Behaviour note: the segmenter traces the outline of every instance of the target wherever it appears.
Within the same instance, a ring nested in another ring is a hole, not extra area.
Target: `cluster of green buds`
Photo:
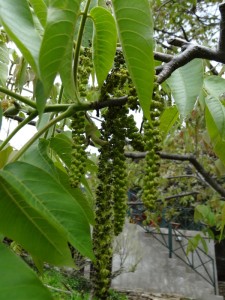
[[[161,103],[160,98],[157,93],[157,87],[155,87],[153,94],[153,99],[151,105],[150,111],[151,121],[152,124],[145,120],[144,129],[145,151],[147,151],[146,157],[145,159],[146,163],[146,167],[145,171],[143,191],[142,196],[142,200],[146,208],[153,211],[156,207],[156,202],[158,195],[159,172],[160,162],[160,157],[158,153],[161,149],[161,137],[159,129],[160,121],[160,116],[163,108],[163,104]]]
[[[126,123],[127,131],[126,135],[129,140],[129,145],[131,145],[133,149],[133,150],[143,152],[145,147],[143,136],[138,129],[135,121],[133,115],[128,115],[127,118]]]
[[[92,281],[94,289],[95,294],[94,296],[98,299],[108,299],[108,292],[111,282],[111,263],[113,251],[112,248],[112,242],[114,234],[114,229],[113,225],[114,219],[113,207],[112,192],[111,178],[112,170],[112,162],[110,158],[110,144],[105,142],[100,149],[100,153],[98,167],[98,178],[99,182],[96,193],[95,214],[95,223],[93,231],[93,249],[96,259],[93,265]],[[108,141],[110,134],[107,123],[104,121],[102,122],[101,137],[104,141]]]
[[[101,135],[101,139],[106,142],[101,146],[98,169],[98,175],[99,183],[96,194],[95,224],[93,232],[93,247],[96,258],[96,263],[94,263],[94,271],[93,282],[96,298],[103,299],[107,299],[108,295],[108,291],[111,281],[111,277],[112,245],[114,236],[119,234],[122,231],[124,223],[126,211],[127,190],[126,173],[124,152],[126,128],[122,127],[126,124],[126,115],[129,110],[125,107],[109,107],[104,114],[104,121],[102,122]]]
[[[85,129],[85,117],[84,112],[76,112],[73,116],[72,125],[71,123],[72,131],[72,145],[71,162],[71,166],[69,172],[70,184],[73,188],[77,188],[79,186],[82,175],[84,175],[86,166],[86,160],[87,158],[85,150],[86,146],[86,140],[84,135]]]
[[[115,97],[121,97],[127,95],[128,99],[128,104],[129,108],[133,110],[138,109],[138,100],[137,93],[130,76],[127,68],[125,62],[122,52],[118,50],[116,54],[114,62],[114,66],[108,76],[101,90],[101,99],[105,99],[110,98],[110,95],[113,95]]]
[[[89,79],[89,77],[93,69],[92,54],[91,48],[86,47],[82,49],[81,50],[79,59],[78,74],[78,86],[79,92],[81,97],[86,97],[87,95],[87,86]]]
[[[111,130],[111,138],[110,142],[111,146],[111,157],[113,166],[112,173],[113,200],[114,202],[114,233],[117,237],[117,235],[122,232],[125,221],[125,217],[127,209],[127,177],[124,151],[126,134],[127,133],[126,124],[128,111],[127,107],[123,106],[124,107],[113,107],[109,109],[109,119]]]
[[[103,299],[107,299],[111,280],[112,244],[114,237],[122,231],[124,225],[127,207],[127,176],[124,151],[127,136],[135,149],[143,151],[144,147],[144,143],[141,134],[139,133],[132,115],[128,117],[129,108],[134,109],[138,108],[138,101],[136,92],[126,67],[124,58],[121,51],[118,51],[114,62],[114,66],[103,85],[101,92],[100,101],[113,97],[115,98],[128,95],[128,105],[119,107],[109,107],[103,114],[104,121],[102,123],[101,134],[101,138],[104,142],[100,150],[98,175],[99,183],[96,194],[96,214],[95,225],[93,231],[93,247],[96,258],[93,270],[93,284],[96,298]]]

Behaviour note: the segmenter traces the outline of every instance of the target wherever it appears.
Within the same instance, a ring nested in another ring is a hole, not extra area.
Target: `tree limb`
[[[220,63],[225,63],[225,3],[221,3],[219,7],[221,16],[220,29],[220,34],[218,46],[218,49],[214,50],[206,47],[191,43],[184,40],[178,38],[170,39],[168,42],[169,44],[177,47],[181,47],[182,52],[174,56],[167,62],[162,55],[162,62],[166,62],[159,71],[158,76],[158,83],[162,83],[177,69],[183,66],[195,58],[199,58],[216,61]],[[160,60],[160,56],[158,56],[158,60]],[[167,58],[169,59],[169,55]]]
[[[170,196],[164,198],[164,200],[169,200],[179,198],[196,195],[200,193],[196,191],[192,191],[194,192],[189,192],[178,194],[177,194]],[[143,202],[141,201],[130,201],[126,203],[129,205],[134,205],[132,206],[139,205],[143,204]],[[157,199],[157,202],[163,201],[161,199]]]
[[[207,183],[216,191],[223,197],[225,197],[225,189],[213,178],[210,175],[204,168],[196,159],[193,155],[183,155],[171,154],[160,152],[159,153],[158,153],[162,159],[176,160],[179,161],[189,161],[202,176]],[[139,152],[141,153],[135,152],[126,152],[125,155],[126,157],[134,159],[140,159],[145,157],[147,152]]]

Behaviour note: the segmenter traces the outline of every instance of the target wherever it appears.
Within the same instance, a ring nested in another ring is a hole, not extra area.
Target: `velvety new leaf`
[[[0,242],[0,295],[0,299],[7,299],[28,300],[32,299],[39,300],[53,300],[52,296],[48,289],[44,286],[38,278],[34,271],[20,258],[14,253],[4,245]]]
[[[124,55],[130,75],[136,88],[140,103],[146,118],[150,120],[150,113],[149,113],[152,96],[154,75],[153,42],[153,24],[149,2],[148,0],[136,1],[138,0],[113,0],[112,2],[120,39]]]
[[[43,170],[39,168],[29,164],[21,162],[17,162],[4,167],[8,174],[13,178],[14,184],[19,190],[20,194],[23,195],[25,201],[45,216],[47,220],[49,220],[60,228],[65,234],[65,238],[85,256],[93,258],[92,248],[89,223],[83,210],[79,204],[65,188],[55,179]]]
[[[72,45],[72,41],[74,37],[75,26],[79,11],[80,7],[81,0],[72,0],[68,1],[54,0],[49,0],[49,4],[47,16],[47,20],[43,38],[40,51],[39,61],[41,77],[42,82],[44,86],[45,96],[47,98],[49,94],[56,75],[64,59],[64,56],[67,50],[67,45]],[[43,111],[43,105],[38,109]]]
[[[41,41],[41,39],[36,30],[33,21],[32,15],[30,10],[29,5],[27,0],[13,1],[15,0],[0,0],[0,14],[1,24],[5,29],[7,33],[20,50],[26,59],[35,71],[38,72],[38,59]]]
[[[198,59],[194,59],[194,60],[182,67],[176,70],[167,81],[171,89],[172,95],[174,99],[180,114],[182,118],[185,118],[193,109],[199,95],[202,89],[203,81],[203,67],[202,60]]]
[[[90,14],[94,23],[93,51],[93,58],[98,85],[101,86],[106,78],[108,73],[112,67],[115,55],[116,50],[117,38],[117,33],[115,20],[112,15],[109,11],[101,7],[94,7],[90,12]]]
[[[9,59],[9,52],[7,47],[5,43],[1,42],[0,43],[0,82],[1,86],[6,86],[6,81],[8,77],[8,73]]]
[[[65,265],[72,266],[73,264],[70,252],[68,248],[66,236],[64,231],[57,227],[55,223],[48,219],[45,214],[41,211],[39,197],[22,182],[20,177],[16,174],[13,174],[7,170],[0,171],[0,232],[6,236],[16,241],[27,251],[33,256],[44,262],[61,266]],[[39,191],[42,192],[42,187],[39,185]],[[36,179],[40,177],[36,172]],[[7,165],[10,169],[13,165]],[[51,186],[48,191],[51,193]],[[45,210],[42,204],[42,210]],[[25,174],[29,177],[29,173]]]

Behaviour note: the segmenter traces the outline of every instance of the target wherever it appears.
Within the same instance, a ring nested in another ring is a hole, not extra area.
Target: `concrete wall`
[[[115,253],[113,261],[113,271],[116,272],[123,266],[123,273],[114,278],[112,282],[112,287],[119,289],[128,289],[130,290],[141,289],[147,292],[155,292],[181,294],[187,297],[200,298],[207,295],[213,299],[215,292],[213,287],[183,262],[175,256],[169,257],[169,251],[159,241],[155,239],[153,235],[149,233],[145,233],[141,227],[134,224],[127,223],[123,232],[118,238],[115,244]],[[205,262],[207,267],[207,272],[202,266],[197,269],[203,275],[208,273],[213,276],[216,268],[211,263],[207,263],[207,258],[203,255],[201,259]],[[215,258],[214,244],[211,240],[206,240],[208,247],[208,254]],[[182,243],[186,243],[184,239],[177,240],[173,235],[173,249],[179,248]],[[168,239],[168,232],[165,228],[162,235],[156,232],[154,234],[160,239]],[[185,260],[185,254],[180,248],[176,252]],[[185,234],[189,236],[194,236],[197,232],[186,231]],[[198,256],[194,255],[193,258],[197,266],[200,261]]]

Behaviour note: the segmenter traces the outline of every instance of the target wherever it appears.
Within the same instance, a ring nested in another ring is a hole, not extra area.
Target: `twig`
[[[162,83],[177,69],[183,66],[192,60],[196,58],[200,58],[210,60],[225,64],[225,3],[221,3],[219,7],[220,12],[221,16],[220,29],[220,35],[219,39],[218,48],[214,50],[200,45],[194,44],[178,38],[169,39],[168,44],[178,47],[181,47],[182,52],[176,55],[162,66],[162,68],[159,72],[158,77],[158,83]],[[165,62],[163,55],[162,57],[162,61]],[[160,60],[160,57],[157,58]]]
[[[69,290],[64,290],[50,286],[46,284],[44,284],[46,287],[50,289],[58,292],[63,293],[70,295],[72,295],[72,292],[68,291]]]
[[[188,192],[174,195],[170,196],[164,198],[164,200],[169,200],[173,199],[180,198],[188,196],[196,195],[200,193],[196,191],[192,191],[194,192]],[[144,203],[142,201],[138,201],[132,202],[134,201],[130,201],[126,203],[129,205],[140,205]],[[162,199],[158,199],[155,201],[160,202],[162,201]]]
[[[159,153],[158,153],[162,159],[176,160],[179,161],[189,161],[202,176],[207,183],[216,191],[223,197],[225,197],[225,189],[219,184],[218,184],[216,180],[210,176],[210,175],[196,159],[193,155],[183,155],[171,154],[160,152]],[[134,159],[141,159],[145,157],[147,152],[126,152],[125,155],[126,157]]]

